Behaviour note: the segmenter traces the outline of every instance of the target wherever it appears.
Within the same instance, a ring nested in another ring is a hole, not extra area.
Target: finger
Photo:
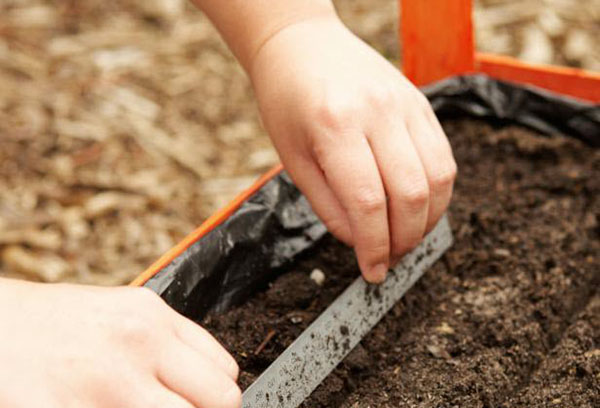
[[[289,160],[289,164],[284,162],[285,167],[289,172],[298,188],[304,193],[309,200],[314,211],[326,226],[329,232],[331,233],[339,240],[350,246],[353,245],[351,229],[346,211],[337,198],[329,186],[322,171],[312,158],[297,158],[294,160]]]
[[[136,399],[136,403],[139,408],[157,407],[166,408],[196,408],[194,405],[181,396],[167,388],[165,385],[157,381],[157,385],[153,387],[156,390],[153,392],[145,390],[144,395],[148,396],[140,399],[139,395]]]
[[[385,277],[389,264],[390,247],[385,194],[378,168],[367,140],[363,134],[322,135],[315,143],[315,153],[319,164],[324,173],[328,184],[346,211],[354,245],[360,268],[365,279],[370,282],[382,282]]]
[[[176,322],[176,333],[180,340],[198,352],[208,357],[222,370],[232,379],[236,382],[239,372],[239,368],[235,360],[223,346],[206,330],[192,321],[178,314]]]
[[[238,408],[241,404],[241,392],[235,382],[216,364],[210,359],[183,343],[177,342],[164,348],[158,369],[158,379],[167,387],[197,407],[209,408]]]
[[[383,181],[388,198],[388,211],[390,223],[391,239],[391,251],[394,262],[400,257],[414,248],[420,242],[424,234],[427,220],[429,197],[429,191],[426,176],[419,156],[404,124],[401,120],[391,117],[381,119],[377,127],[369,138],[373,150],[382,175]]]
[[[431,126],[436,130],[442,141],[442,145],[443,143],[452,155],[452,149],[448,139],[442,126],[429,101],[423,95],[422,105],[425,112],[426,117]]]
[[[426,173],[430,192],[430,198],[426,229],[427,233],[433,228],[449,205],[453,191],[453,185],[456,174],[456,166],[449,143],[440,126],[435,124],[437,120],[434,115],[426,112],[431,108],[425,107],[423,113],[412,115],[408,125],[411,138],[417,150]],[[432,125],[432,119],[436,121]]]

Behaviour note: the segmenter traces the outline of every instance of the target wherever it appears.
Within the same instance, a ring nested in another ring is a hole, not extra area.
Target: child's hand
[[[449,204],[456,172],[456,165],[447,139],[426,98],[392,65],[348,31],[336,17],[317,17],[289,25],[268,39],[256,53],[249,64],[250,75],[256,91],[263,120],[287,170],[332,233],[355,248],[363,275],[368,281],[379,282],[384,279],[388,266],[417,245],[426,233],[434,226]]]
[[[0,280],[0,331],[1,335],[0,360],[0,406],[15,408],[70,408],[75,407],[98,408],[192,408],[196,407],[225,408],[238,408],[241,404],[240,391],[235,382],[238,371],[235,361],[205,330],[173,311],[157,296],[148,290],[140,288],[118,288],[108,289],[66,285],[43,285]]]

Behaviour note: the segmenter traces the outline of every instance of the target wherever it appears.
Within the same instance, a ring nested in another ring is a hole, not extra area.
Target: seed
[[[325,276],[324,272],[317,268],[316,268],[311,272],[310,277],[310,279],[314,281],[318,286],[322,286],[325,280]]]

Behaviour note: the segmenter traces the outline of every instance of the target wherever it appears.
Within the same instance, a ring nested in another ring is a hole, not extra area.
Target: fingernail
[[[388,268],[389,267],[385,264],[381,263],[373,267],[371,274],[373,279],[373,283],[382,283],[385,279],[387,274]]]

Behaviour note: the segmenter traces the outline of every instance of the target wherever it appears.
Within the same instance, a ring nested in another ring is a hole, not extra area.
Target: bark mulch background
[[[0,275],[52,282],[65,281],[110,285],[126,283],[278,160],[260,125],[249,82],[206,18],[185,0],[4,0],[0,2]],[[565,64],[600,70],[600,0],[475,0],[476,29],[479,49],[518,56],[533,61]],[[398,62],[396,0],[335,0],[340,15],[356,33],[393,62]]]
[[[496,129],[483,122],[463,120],[444,123],[460,169],[450,213],[456,244],[408,293],[313,394],[303,407],[560,407],[599,408],[600,404],[600,151],[564,137],[543,137],[520,127]],[[240,384],[246,388],[359,273],[352,252],[330,237],[247,304],[221,315],[208,316],[203,323],[235,355],[242,369]],[[320,287],[310,276],[317,267],[326,275]]]

